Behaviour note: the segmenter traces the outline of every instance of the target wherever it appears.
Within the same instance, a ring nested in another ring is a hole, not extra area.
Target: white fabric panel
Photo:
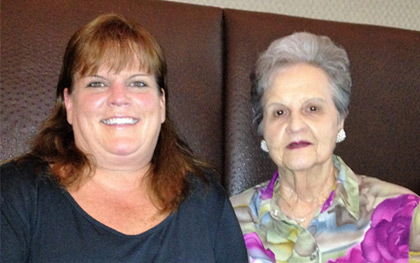
[[[166,0],[169,1],[205,5],[227,8],[275,13],[302,17],[366,24],[379,25],[420,31],[420,0]]]

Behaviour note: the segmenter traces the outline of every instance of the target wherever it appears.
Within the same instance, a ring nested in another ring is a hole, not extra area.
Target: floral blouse
[[[419,196],[405,188],[370,177],[357,175],[337,156],[333,156],[334,164],[339,171],[337,185],[335,189],[316,214],[308,228],[304,228],[281,212],[278,205],[278,173],[276,172],[271,180],[247,190],[242,193],[230,198],[241,226],[248,252],[249,262],[318,262],[339,263],[350,262],[354,263],[363,262],[410,262],[420,262],[420,223]]]

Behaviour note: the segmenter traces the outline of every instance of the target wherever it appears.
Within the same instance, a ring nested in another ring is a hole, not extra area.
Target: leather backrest
[[[218,170],[223,171],[223,111],[222,98],[223,94],[222,33],[222,9],[160,1],[120,0],[97,0],[75,1],[47,0],[2,0],[1,23],[1,87],[0,102],[1,107],[0,120],[1,126],[0,161],[19,155],[28,149],[26,143],[38,130],[41,123],[50,112],[55,100],[55,89],[67,41],[78,28],[100,14],[113,12],[122,14],[128,18],[139,22],[154,34],[164,49],[168,65],[169,112],[181,137],[186,140],[197,155],[215,165]]]
[[[134,0],[87,0],[83,1],[39,0],[4,0],[2,4],[1,18],[0,109],[0,160],[15,157],[28,149],[26,143],[38,130],[41,123],[50,112],[54,103],[55,88],[66,43],[72,34],[81,26],[100,14],[112,12],[119,13],[138,21],[151,31],[162,45],[168,62],[169,111],[182,138],[186,140],[197,155],[215,165],[218,170],[224,172],[224,183],[230,193],[234,194],[271,177],[276,168],[267,155],[259,150],[259,139],[251,122],[251,113],[249,101],[250,83],[249,77],[259,53],[266,49],[271,41],[296,31],[306,31],[327,35],[347,49],[351,60],[354,85],[349,117],[346,121],[347,140],[337,147],[336,152],[358,173],[370,175],[405,186],[419,193],[420,189],[418,176],[420,169],[420,123],[418,102],[420,98],[420,32],[372,26],[324,21],[278,15],[217,8],[162,1]]]
[[[345,123],[347,138],[344,142],[338,145],[335,152],[358,174],[364,174],[402,185],[420,193],[420,105],[420,32],[373,26],[323,21],[279,15],[233,10],[224,10],[225,22],[225,41],[227,57],[226,80],[226,154],[225,173],[230,175],[225,184],[231,194],[237,193],[251,186],[269,179],[276,168],[267,154],[259,149],[260,138],[256,134],[256,127],[251,123],[252,115],[250,105],[250,75],[259,54],[264,51],[273,40],[297,31],[305,31],[328,36],[347,50],[352,64],[351,68],[353,84],[350,113]]]

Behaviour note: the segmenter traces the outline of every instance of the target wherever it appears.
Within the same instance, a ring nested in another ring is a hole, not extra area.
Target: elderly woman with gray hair
[[[272,179],[231,198],[244,235],[250,262],[405,262],[420,256],[420,213],[418,208],[419,196],[405,188],[370,177],[355,174],[342,159],[333,153],[336,144],[345,139],[344,124],[350,100],[351,88],[350,64],[346,51],[332,42],[328,37],[300,32],[275,40],[261,56],[257,64],[255,83],[252,92],[252,107],[259,134],[263,137],[261,148],[268,153],[278,168]]]

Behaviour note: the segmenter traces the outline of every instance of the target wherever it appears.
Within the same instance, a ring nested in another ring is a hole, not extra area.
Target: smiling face
[[[110,167],[115,166],[121,169],[132,167],[139,168],[146,166],[150,163],[160,132],[161,125],[165,120],[165,95],[159,91],[154,76],[144,71],[140,70],[135,66],[124,69],[116,73],[107,67],[101,66],[97,73],[85,76],[75,75],[72,93],[65,89],[64,94],[68,122],[72,125],[76,146],[86,154],[94,155],[98,167]]]
[[[343,121],[339,121],[339,115],[332,98],[332,92],[326,75],[320,68],[305,64],[296,64],[276,74],[272,84],[265,92],[263,99],[264,117],[263,116],[264,137],[268,146],[270,156],[279,168],[294,171],[301,171],[323,166],[331,161],[337,133],[343,126]]]

